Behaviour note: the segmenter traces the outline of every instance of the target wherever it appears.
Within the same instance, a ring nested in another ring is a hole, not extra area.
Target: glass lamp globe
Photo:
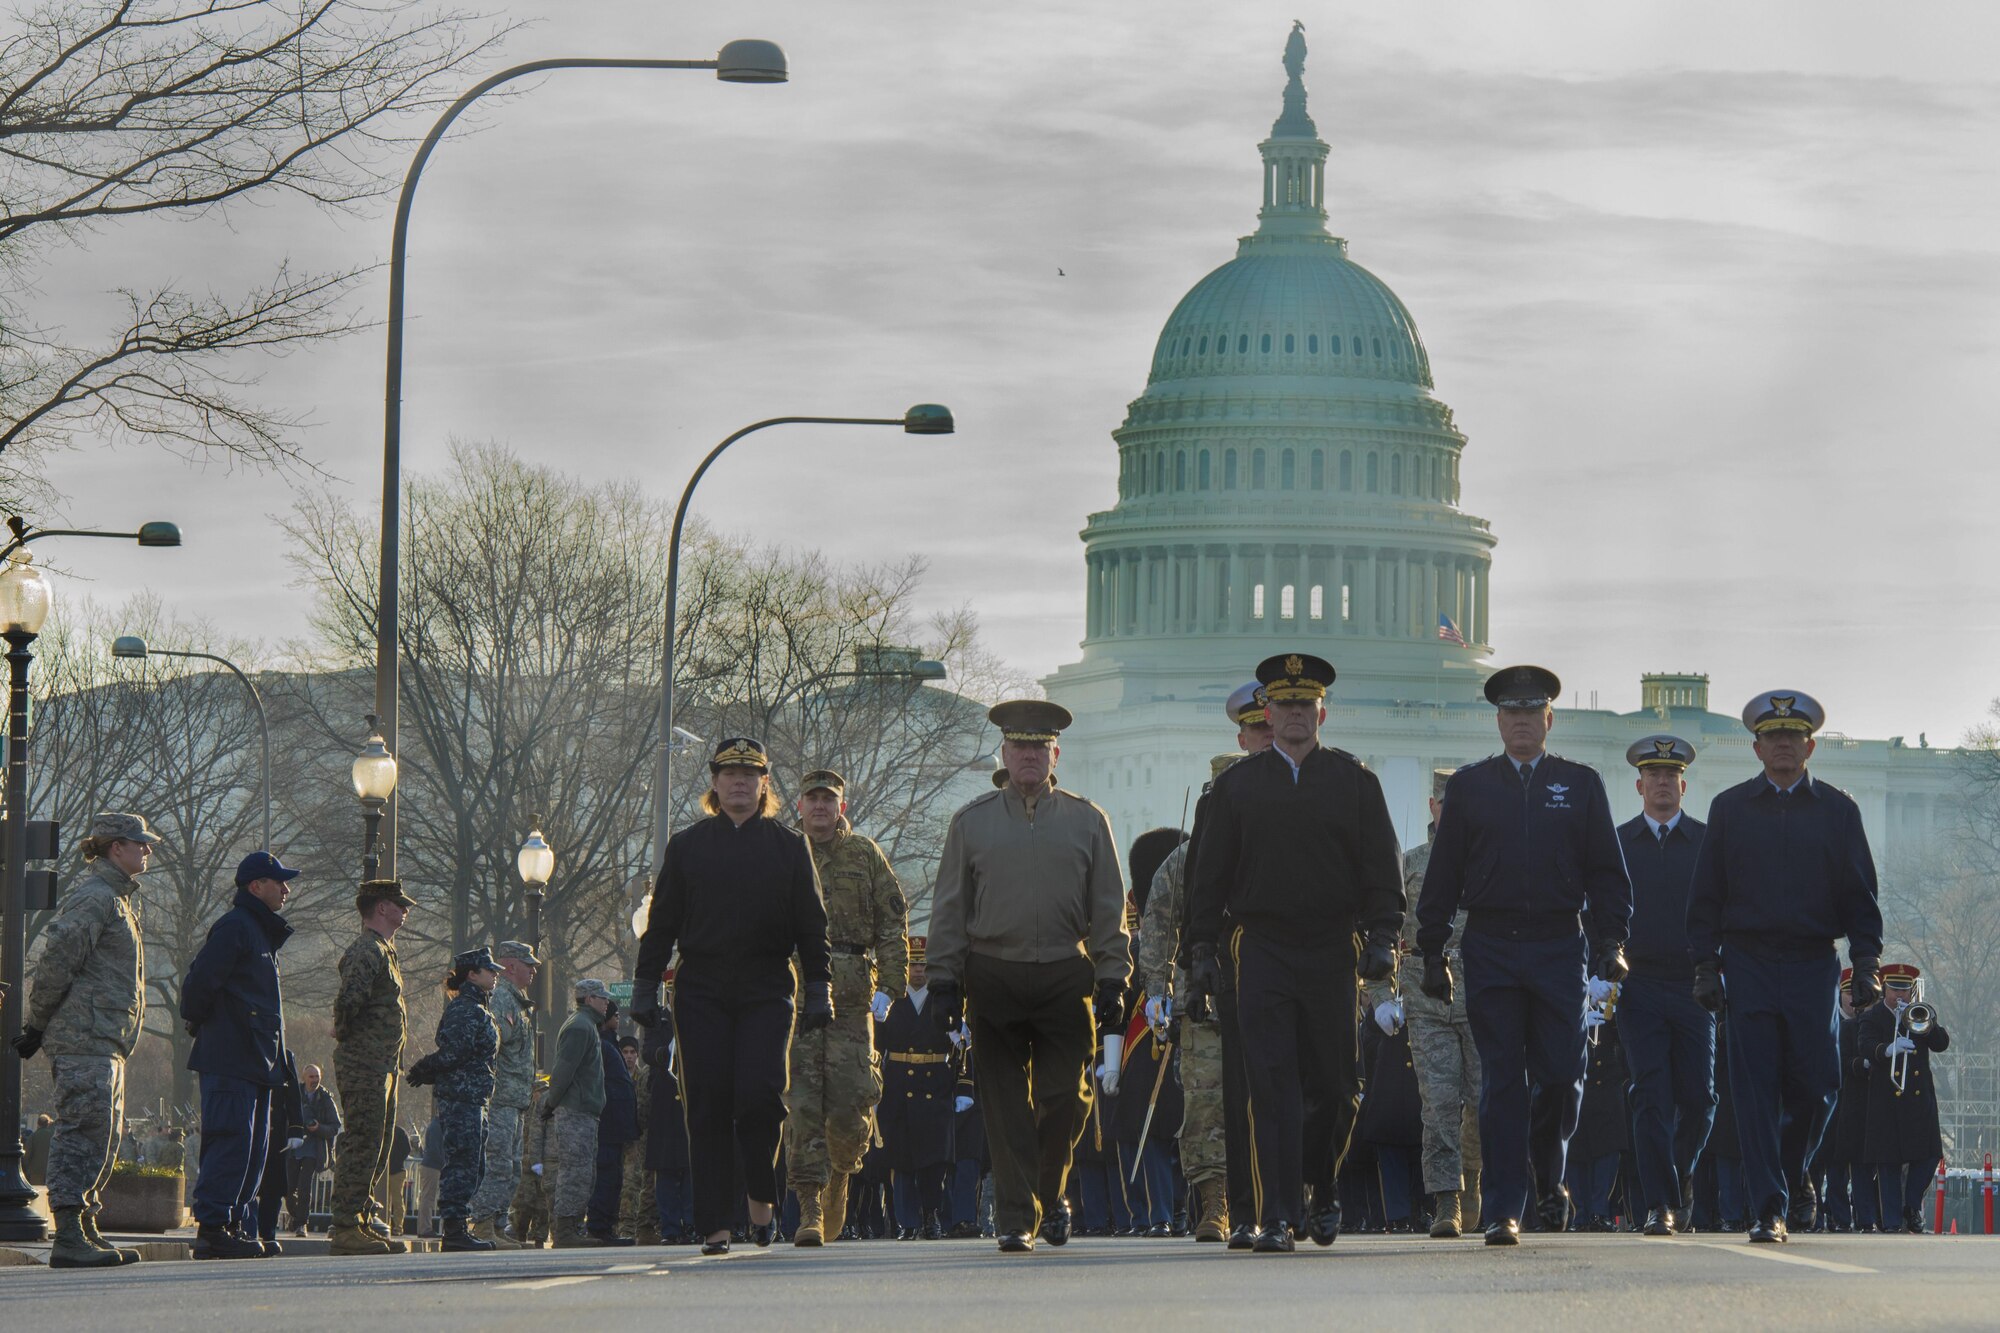
[[[364,803],[385,803],[394,792],[397,784],[397,762],[387,750],[386,743],[378,730],[371,734],[361,754],[352,762],[351,775],[357,797]]]
[[[52,590],[47,580],[32,562],[32,553],[25,545],[9,555],[6,569],[0,573],[0,631],[39,635],[52,606]]]
[[[543,835],[538,829],[531,832],[517,854],[517,870],[523,882],[532,887],[539,888],[545,886],[552,877],[555,864],[555,854],[544,839]]]

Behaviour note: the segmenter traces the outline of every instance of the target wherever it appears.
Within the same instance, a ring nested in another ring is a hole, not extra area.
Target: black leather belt
[[[869,951],[869,946],[842,944],[836,943],[829,946],[831,953],[853,956],[865,956]]]
[[[1517,912],[1498,909],[1474,909],[1467,912],[1467,931],[1495,938],[1519,941],[1535,941],[1573,937],[1581,932],[1579,917],[1574,914]]]

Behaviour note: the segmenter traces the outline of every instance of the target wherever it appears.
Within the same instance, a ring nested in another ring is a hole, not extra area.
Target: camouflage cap
[[[88,838],[105,841],[122,840],[148,844],[158,844],[163,840],[150,830],[144,817],[136,814],[117,812],[102,812],[93,815]]]
[[[417,903],[405,893],[399,879],[378,879],[362,882],[357,893],[357,903],[365,912],[368,899],[388,899],[407,909],[415,907]]]
[[[602,999],[609,1001],[612,997],[608,987],[600,980],[593,978],[586,978],[576,981],[574,988],[574,996],[579,999]]]
[[[844,798],[845,780],[838,772],[830,769],[815,769],[805,774],[801,781],[800,792],[801,796],[817,790],[828,790],[838,797]]]
[[[529,944],[515,940],[508,940],[496,945],[493,950],[494,958],[501,960],[517,960],[525,963],[531,967],[541,967],[541,961]]]

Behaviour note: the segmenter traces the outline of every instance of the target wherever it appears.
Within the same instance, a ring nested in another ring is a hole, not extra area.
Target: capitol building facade
[[[1379,775],[1406,846],[1424,840],[1429,770],[1461,766],[1498,750],[1493,710],[1480,691],[1494,665],[1488,609],[1495,533],[1461,504],[1460,460],[1469,443],[1435,389],[1430,356],[1405,305],[1326,228],[1325,171],[1328,151],[1306,109],[1303,34],[1291,36],[1282,112],[1262,144],[1263,200],[1255,233],[1239,240],[1236,257],[1201,279],[1166,318],[1145,387],[1113,434],[1120,458],[1117,503],[1090,516],[1083,532],[1087,609],[1081,658],[1043,679],[1048,696],[1074,712],[1058,768],[1065,783],[1106,807],[1121,843],[1148,827],[1179,824],[1214,755],[1235,747],[1222,702],[1271,652],[1313,651],[1337,666],[1322,741],[1356,753]],[[1688,809],[1701,815],[1713,794],[1758,770],[1734,700],[1711,701],[1701,673],[1642,673],[1640,710],[1560,709],[1550,748],[1600,770],[1621,820],[1640,810],[1624,749],[1643,734],[1670,729],[1701,752],[1689,775]],[[1811,769],[1858,799],[1880,864],[1921,853],[1945,818],[1957,774],[1951,751],[1823,733]],[[1837,726],[1840,701],[1822,699]]]

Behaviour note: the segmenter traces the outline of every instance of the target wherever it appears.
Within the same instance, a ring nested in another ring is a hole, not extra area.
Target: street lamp
[[[730,434],[709,452],[691,476],[678,505],[671,530],[666,600],[659,752],[655,778],[655,871],[663,866],[666,845],[671,833],[671,776],[674,727],[673,671],[677,612],[678,565],[684,522],[695,488],[708,469],[729,446],[745,436],[768,427],[783,424],[819,424],[896,426],[911,435],[942,435],[955,433],[955,421],[949,409],[938,404],[917,404],[899,418],[869,418],[790,416],[759,421]]]
[[[271,818],[271,749],[266,715],[259,691],[244,672],[234,663],[218,655],[198,651],[151,648],[142,636],[127,635],[116,637],[112,646],[112,657],[123,659],[144,659],[150,656],[176,657],[208,660],[218,663],[235,675],[249,693],[259,724],[262,753],[260,792],[262,808],[262,850],[270,851],[272,843]]]
[[[534,827],[517,853],[516,864],[518,872],[527,889],[529,904],[528,929],[530,943],[538,958],[543,954],[542,911],[546,886],[552,877],[555,865],[555,855],[538,827]],[[538,1019],[547,999],[549,969],[545,958],[536,982],[536,1006]],[[538,1020],[534,1036],[537,1069],[542,1068],[542,1031]]]
[[[396,788],[398,777],[398,764],[388,750],[376,714],[366,716],[371,733],[362,751],[351,764],[351,776],[355,792],[364,809],[365,830],[363,860],[363,878],[370,881],[377,877],[379,858],[376,851],[377,831],[385,809]]]
[[[407,238],[415,191],[424,167],[450,125],[477,99],[502,84],[526,75],[566,69],[713,69],[719,81],[758,84],[787,82],[789,63],[778,44],[762,39],[738,39],[725,44],[713,60],[556,58],[528,62],[500,71],[474,85],[444,112],[422,143],[404,176],[395,217],[390,258],[382,504],[381,512],[375,708],[390,752],[398,750],[399,696],[399,605],[400,443]],[[397,833],[395,805],[388,803],[371,817],[388,820],[382,836],[388,876],[394,877]]]
[[[148,522],[136,532],[119,533],[77,529],[34,530],[18,515],[6,520],[14,538],[0,552],[7,565],[0,573],[0,635],[8,643],[9,687],[5,782],[4,873],[0,878],[5,901],[0,906],[0,979],[9,1002],[0,1005],[0,1240],[40,1242],[47,1236],[45,1220],[32,1208],[37,1193],[22,1174],[23,1145],[20,1138],[21,1060],[13,1048],[27,996],[23,985],[26,944],[27,777],[30,646],[40,632],[52,607],[52,592],[26,544],[31,537],[78,536],[136,540],[143,547],[174,547],[180,544],[179,528],[168,522]]]

